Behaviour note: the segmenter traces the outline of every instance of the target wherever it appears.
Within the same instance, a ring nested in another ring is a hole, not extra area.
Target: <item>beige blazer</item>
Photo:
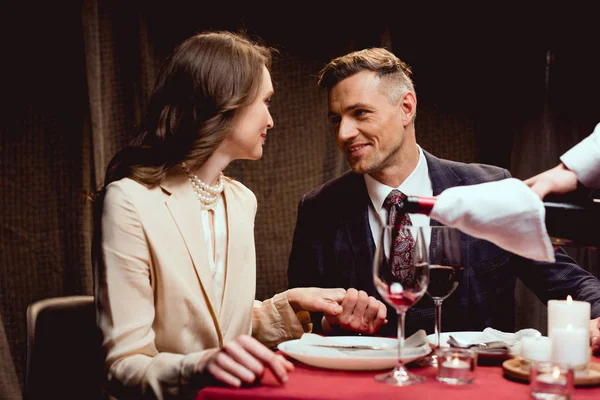
[[[107,188],[102,215],[100,256],[96,264],[95,291],[98,313],[98,324],[104,336],[103,344],[106,355],[105,365],[111,391],[119,397],[144,395],[159,398],[183,395],[190,386],[190,382],[219,347],[242,334],[251,334],[270,347],[282,341],[299,337],[309,327],[298,320],[283,293],[263,302],[254,301],[256,275],[254,233],[254,221],[257,205],[255,195],[239,182],[225,177],[224,199],[227,219],[227,255],[222,304],[219,315],[215,310],[216,301],[201,222],[200,207],[187,176],[182,173],[168,176],[161,185],[150,189],[128,178],[111,183]]]

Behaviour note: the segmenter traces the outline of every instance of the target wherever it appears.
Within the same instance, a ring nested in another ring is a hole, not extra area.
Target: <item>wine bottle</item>
[[[562,246],[600,248],[600,199],[588,199],[572,201],[568,197],[551,195],[545,197],[543,202],[546,210],[545,222],[547,231],[553,244]]]
[[[553,244],[559,246],[600,248],[600,199],[584,198],[568,195],[547,195],[543,202],[546,211],[545,222],[547,231]],[[436,201],[436,197],[418,196],[411,195],[406,198],[402,208],[407,213],[412,213],[429,215]]]

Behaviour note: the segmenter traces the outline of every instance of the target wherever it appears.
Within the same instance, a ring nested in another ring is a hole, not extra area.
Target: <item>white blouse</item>
[[[209,267],[212,272],[215,297],[217,301],[215,307],[217,316],[220,312],[223,295],[226,264],[227,244],[227,228],[226,213],[222,194],[217,201],[215,207],[211,210],[201,210],[203,232],[210,233],[205,235],[206,247],[209,252]]]

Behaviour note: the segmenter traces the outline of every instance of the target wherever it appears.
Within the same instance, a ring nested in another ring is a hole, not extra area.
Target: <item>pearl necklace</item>
[[[186,162],[182,162],[181,166],[184,172],[187,174],[197,198],[201,203],[205,209],[212,209],[215,205],[221,194],[224,188],[223,173],[221,172],[216,184],[214,185],[208,185],[191,172],[185,163]]]

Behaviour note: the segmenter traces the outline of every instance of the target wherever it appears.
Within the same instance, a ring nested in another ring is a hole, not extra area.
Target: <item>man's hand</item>
[[[326,325],[339,325],[341,328],[367,334],[373,334],[378,331],[381,326],[386,323],[387,308],[384,304],[365,292],[350,288],[347,292],[341,304],[343,311],[338,315],[329,315],[324,317],[323,326],[325,332],[330,328]]]
[[[523,182],[528,186],[542,199],[548,194],[552,193],[561,194],[568,193],[575,190],[577,187],[577,178],[576,174],[561,163],[557,166],[528,179]]]
[[[600,355],[600,318],[590,320],[590,339],[591,343],[592,351],[595,355]]]
[[[288,372],[295,370],[293,364],[281,355],[276,354],[251,336],[245,335],[241,335],[234,340],[228,343],[213,356],[206,366],[206,370],[218,381],[234,387],[240,387],[243,383],[252,384],[261,379],[264,375],[265,367],[271,370],[276,379],[282,384],[288,381]]]

